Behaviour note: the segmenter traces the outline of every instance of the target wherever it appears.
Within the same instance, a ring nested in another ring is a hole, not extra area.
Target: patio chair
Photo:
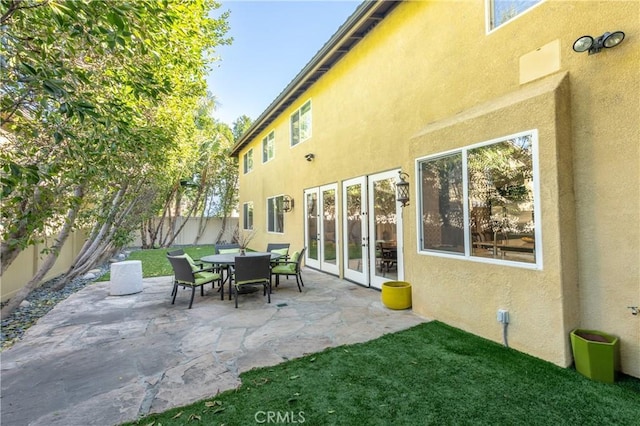
[[[238,308],[238,296],[241,291],[249,287],[253,287],[259,285],[263,285],[263,295],[267,295],[268,299],[268,303],[271,303],[271,269],[270,267],[271,255],[262,255],[260,256],[235,256],[234,277],[232,288],[235,295],[235,307]]]
[[[214,249],[214,253],[217,254],[234,253],[238,253],[240,252],[240,248],[239,244],[235,243],[231,243],[229,244],[216,244]]]
[[[301,285],[304,286],[301,275],[301,262],[304,257],[306,247],[299,252],[294,252],[291,256],[290,260],[274,262],[271,271],[272,276],[276,276],[276,281],[275,286],[278,287],[279,283],[279,277],[283,275],[287,277],[291,276],[295,276],[297,285],[300,292],[302,292]]]
[[[205,264],[198,259],[193,259],[181,249],[177,249],[172,251],[167,252],[167,256],[173,256],[171,257],[181,256],[185,255],[189,261],[203,271],[219,272],[219,268],[215,267],[215,265],[211,265],[205,266]]]
[[[223,254],[238,253],[240,252],[240,248],[239,244],[235,243],[227,243],[223,244],[216,244],[214,248],[214,254]],[[223,277],[223,285],[229,279],[230,275],[230,270],[229,265],[214,265],[214,267],[218,268]]]
[[[386,272],[390,272],[392,268],[397,267],[397,247],[394,246],[381,244],[380,246],[381,254],[381,263],[382,261],[381,269],[382,272],[384,277],[386,268]]]
[[[284,259],[288,259],[288,252],[290,245],[290,243],[268,243],[267,245],[266,252],[271,252],[276,253],[282,255]]]
[[[204,285],[211,283],[215,289],[215,281],[219,282],[220,286],[219,290],[221,294],[221,299],[224,300],[224,287],[222,286],[220,274],[200,269],[195,265],[189,261],[188,255],[181,255],[177,256],[167,256],[174,272],[174,284],[172,292],[172,304],[174,304],[177,294],[178,287],[181,286],[185,288],[190,287],[192,291],[189,305],[189,309],[191,309],[193,302],[196,288],[200,286],[201,296],[204,296]]]

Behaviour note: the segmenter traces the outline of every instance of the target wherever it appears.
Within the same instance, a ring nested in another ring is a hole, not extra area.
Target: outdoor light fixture
[[[180,186],[184,188],[193,187],[197,187],[198,185],[194,182],[191,180],[184,179],[180,181]]]
[[[404,179],[409,177],[409,174],[399,171],[399,181],[396,182],[396,187],[397,201],[401,203],[403,208],[409,204],[410,197],[409,196],[409,183]]]
[[[588,35],[582,36],[575,41],[573,45],[573,50],[579,53],[587,51],[589,55],[600,52],[604,48],[611,48],[616,46],[624,40],[625,36],[624,32],[620,31],[616,31],[612,33],[606,32],[601,36],[595,39]]]
[[[315,155],[313,153],[309,153],[305,155],[305,159],[310,162],[315,158]]]
[[[284,195],[283,198],[283,211],[285,212],[289,212],[293,209],[294,205],[294,199],[287,195]]]

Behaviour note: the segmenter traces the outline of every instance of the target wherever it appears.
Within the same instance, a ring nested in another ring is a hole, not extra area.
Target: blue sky
[[[208,89],[216,98],[218,105],[215,117],[230,125],[238,117],[245,114],[255,120],[269,105],[356,9],[360,0],[284,1],[221,1],[222,6],[218,11],[231,10],[229,19],[230,29],[228,35],[235,39],[231,46],[220,46],[217,51],[222,60],[215,64],[207,79]]]

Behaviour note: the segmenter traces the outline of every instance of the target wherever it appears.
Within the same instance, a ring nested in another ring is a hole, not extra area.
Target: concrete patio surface
[[[28,330],[22,340],[1,354],[1,390],[0,423],[4,426],[33,425],[62,426],[115,425],[134,420],[145,414],[191,403],[240,386],[239,374],[256,367],[269,366],[331,347],[367,341],[388,333],[399,331],[427,321],[408,310],[394,311],[382,306],[379,292],[306,268],[303,272],[305,286],[302,293],[298,292],[294,279],[284,280],[273,292],[271,305],[267,303],[261,292],[240,296],[238,310],[227,297],[221,302],[219,292],[207,286],[204,298],[197,290],[192,310],[187,309],[191,290],[179,290],[175,305],[171,305],[172,277],[145,279],[142,293],[124,296],[109,296],[109,282],[101,282],[88,286],[60,303]]]

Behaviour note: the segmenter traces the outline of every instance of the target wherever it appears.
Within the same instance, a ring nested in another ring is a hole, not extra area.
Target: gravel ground
[[[33,291],[17,309],[8,317],[1,322],[0,336],[1,348],[3,350],[10,347],[22,338],[26,330],[37,322],[37,320],[47,313],[59,302],[88,285],[93,283],[100,277],[109,272],[110,264],[108,263],[94,269],[94,278],[80,277],[69,283],[65,287],[58,291],[51,290],[56,285],[61,278],[55,278],[45,283]]]

